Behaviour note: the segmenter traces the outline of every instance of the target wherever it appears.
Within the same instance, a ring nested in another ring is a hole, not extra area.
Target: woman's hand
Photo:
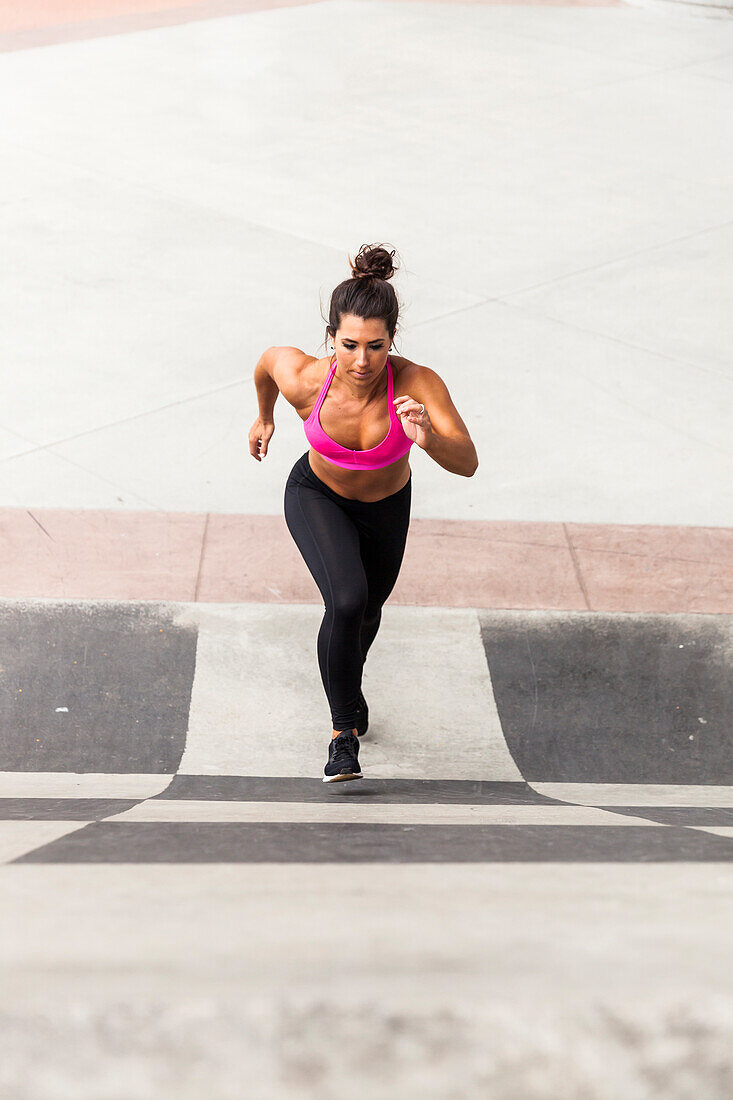
[[[425,450],[433,433],[433,429],[427,409],[423,411],[423,405],[407,395],[394,399],[395,410],[401,421],[402,427],[407,437],[414,441],[420,448]]]
[[[265,420],[258,415],[249,432],[249,450],[251,455],[259,461],[267,454],[268,444],[271,437],[275,429],[274,421],[270,420]]]

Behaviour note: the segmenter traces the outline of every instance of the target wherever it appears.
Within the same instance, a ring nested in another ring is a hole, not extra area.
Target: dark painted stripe
[[[733,785],[733,754],[730,750],[730,716],[733,711],[733,616],[584,614],[580,613],[491,613],[479,612],[482,639],[502,728],[511,753],[522,775],[530,782],[648,783],[686,785]]]
[[[119,823],[94,823],[40,847],[10,862],[20,863],[262,863],[561,862],[733,862],[733,841],[707,833],[674,827],[550,826],[463,826],[291,823]]]
[[[85,820],[92,821],[123,812],[140,803],[145,799],[79,798],[0,798],[0,820]]]
[[[179,799],[183,800],[329,803],[342,798],[364,804],[438,804],[443,803],[476,805],[567,804],[534,791],[527,783],[451,780],[390,779],[369,779],[359,783],[324,784],[319,778],[176,775],[165,790],[154,796],[155,799]]]
[[[175,610],[155,603],[48,603],[0,603],[0,647],[3,669],[3,690],[0,694],[0,771],[171,774],[179,765],[185,745],[197,643],[197,625],[176,623]]]
[[[601,806],[597,808],[626,816],[645,818],[660,824],[683,826],[721,825],[733,825],[733,808],[713,807],[638,807]]]

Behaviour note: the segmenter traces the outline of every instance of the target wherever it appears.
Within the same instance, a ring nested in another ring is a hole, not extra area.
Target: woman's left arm
[[[446,385],[437,373],[430,368],[416,365],[410,372],[409,387],[412,393],[395,398],[394,403],[396,413],[401,419],[403,429],[408,437],[424,450],[441,466],[450,472],[468,477],[473,476],[478,466],[478,456],[466,426],[453,403]],[[420,412],[423,404],[426,411]]]

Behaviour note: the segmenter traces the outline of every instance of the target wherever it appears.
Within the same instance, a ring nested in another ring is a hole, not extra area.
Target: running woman
[[[389,353],[397,327],[399,304],[390,280],[394,273],[393,254],[381,245],[363,245],[351,263],[352,275],[337,286],[331,296],[327,332],[334,355],[317,359],[294,347],[270,347],[262,354],[254,374],[260,412],[249,432],[249,453],[259,462],[266,456],[274,428],[273,411],[278,392],[299,412],[310,448],[294,464],[284,489],[284,516],[289,530],[324,599],[325,611],[317,639],[318,664],[332,719],[332,734],[323,782],[362,779],[358,738],[368,730],[368,708],[361,690],[363,663],[380,625],[382,608],[394,586],[401,566],[410,519],[411,497],[410,450],[414,443],[446,470],[470,478],[478,467],[477,451],[442,379],[434,370]]]

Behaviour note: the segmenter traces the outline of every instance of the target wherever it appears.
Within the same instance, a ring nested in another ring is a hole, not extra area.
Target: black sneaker
[[[332,738],[329,747],[329,757],[328,762],[324,769],[324,782],[342,781],[363,778],[358,759],[359,745],[357,737],[349,731],[343,731],[337,736]]]
[[[357,736],[362,736],[367,732],[368,724],[368,708],[362,692],[360,690],[359,699],[359,707],[360,713],[357,722],[355,723],[357,731]]]

